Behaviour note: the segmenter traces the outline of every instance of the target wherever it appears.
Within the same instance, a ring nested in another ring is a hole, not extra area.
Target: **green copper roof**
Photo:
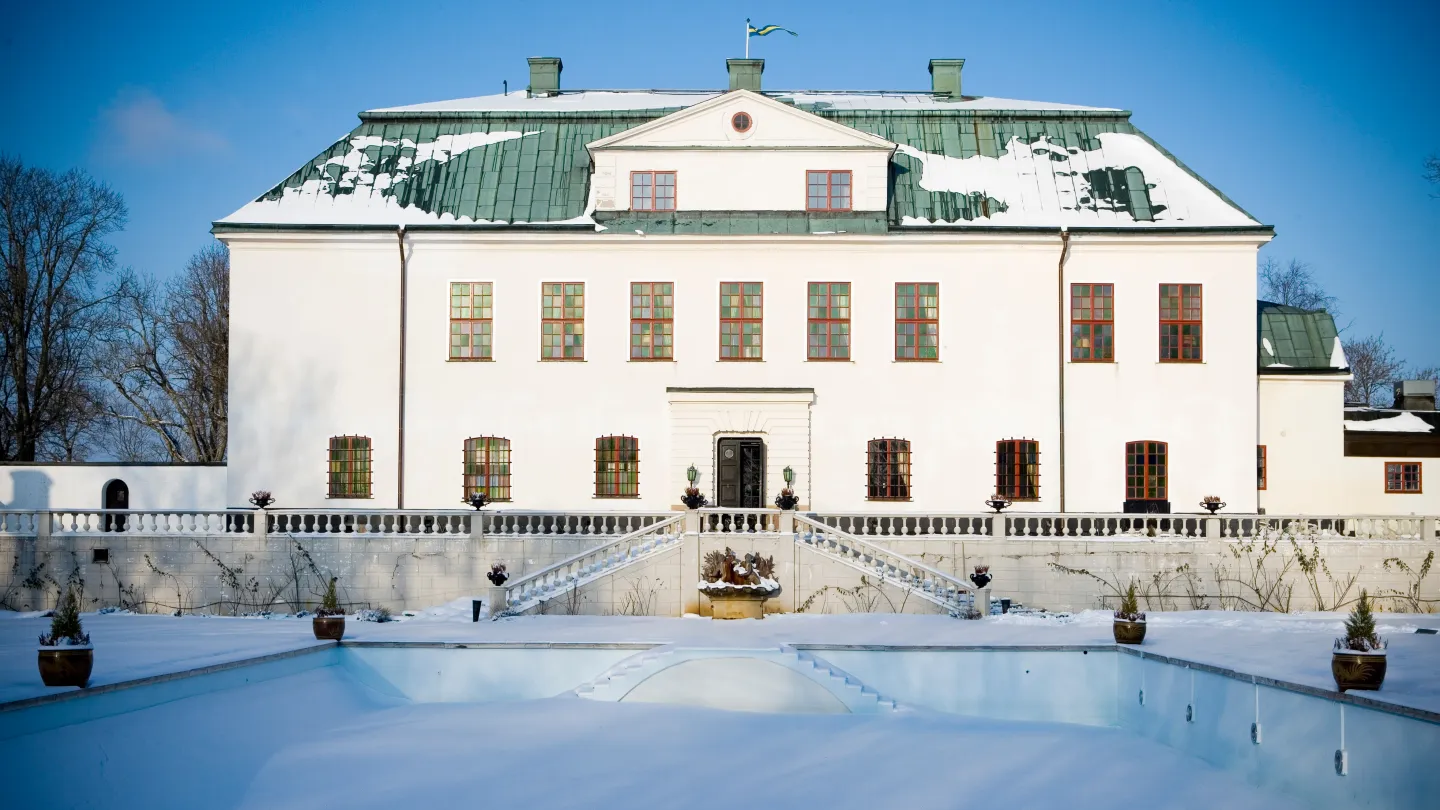
[[[1258,319],[1259,343],[1257,347],[1258,368],[1263,373],[1348,373],[1348,364],[1339,343],[1338,334],[1333,317],[1324,310],[1311,311],[1260,300],[1258,304]]]

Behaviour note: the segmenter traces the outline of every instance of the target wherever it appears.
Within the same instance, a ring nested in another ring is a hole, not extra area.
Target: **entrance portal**
[[[129,499],[128,486],[123,480],[115,479],[107,483],[103,491],[103,510],[129,510]],[[102,516],[102,530],[107,531],[125,531],[125,518],[123,514],[115,515],[107,514]]]
[[[763,508],[765,504],[765,446],[760,438],[720,438],[717,443],[717,506],[731,508]]]

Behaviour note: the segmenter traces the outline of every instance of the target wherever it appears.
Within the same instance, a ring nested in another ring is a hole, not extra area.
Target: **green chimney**
[[[932,76],[932,92],[939,97],[957,100],[961,99],[961,74],[965,59],[932,59],[929,63],[929,71]]]
[[[531,97],[544,97],[556,95],[559,91],[560,76],[563,66],[562,59],[555,57],[530,57],[528,61],[530,72],[530,80],[528,90]]]
[[[726,63],[729,75],[729,90],[748,90],[757,93],[761,91],[761,81],[764,65],[764,59],[727,59]]]

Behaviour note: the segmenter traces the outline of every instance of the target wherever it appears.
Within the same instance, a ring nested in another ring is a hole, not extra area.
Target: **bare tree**
[[[1352,375],[1352,380],[1346,384],[1345,396],[1347,401],[1358,401],[1367,406],[1385,407],[1391,404],[1391,390],[1389,386],[1403,375],[1405,364],[1395,356],[1394,350],[1385,341],[1382,334],[1344,343],[1344,350]]]
[[[1272,257],[1268,257],[1259,265],[1260,296],[1263,300],[1308,310],[1326,309],[1333,313],[1337,298],[1327,294],[1316,278],[1310,264],[1294,258],[1284,265]]]
[[[112,420],[134,422],[149,430],[171,462],[217,462],[225,460],[227,442],[229,255],[225,245],[215,242],[193,255],[179,276],[163,285],[151,277],[130,277],[123,294],[116,298],[108,358],[101,370],[120,402],[113,403],[108,414]],[[127,451],[140,453],[144,443],[132,445]],[[129,438],[121,431],[115,438]]]
[[[61,174],[24,165],[18,158],[0,155],[0,258],[5,273],[0,298],[0,460],[35,460],[37,456],[75,458],[83,453],[82,440],[93,423],[95,391],[89,373],[109,294],[100,288],[113,264],[114,250],[104,239],[125,226],[126,208],[120,195],[77,169]]]

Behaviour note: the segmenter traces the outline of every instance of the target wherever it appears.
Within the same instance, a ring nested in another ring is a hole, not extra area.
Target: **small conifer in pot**
[[[1383,682],[1387,667],[1387,643],[1377,634],[1370,599],[1366,590],[1362,589],[1360,596],[1345,622],[1345,636],[1335,640],[1332,662],[1332,674],[1340,691],[1349,689],[1378,690]]]
[[[84,632],[80,616],[80,588],[70,585],[61,595],[53,616],[49,632],[39,636],[38,664],[42,680],[48,686],[73,686],[84,687],[88,682],[93,666],[93,651],[89,635]]]
[[[322,640],[340,640],[343,636],[345,624],[345,614],[339,604],[336,589],[337,577],[331,577],[328,584],[320,606],[316,611],[312,624],[315,637]]]
[[[1132,580],[1122,596],[1119,609],[1114,612],[1113,634],[1116,643],[1131,644],[1141,644],[1146,634],[1146,618],[1144,613],[1139,610],[1136,585]]]

